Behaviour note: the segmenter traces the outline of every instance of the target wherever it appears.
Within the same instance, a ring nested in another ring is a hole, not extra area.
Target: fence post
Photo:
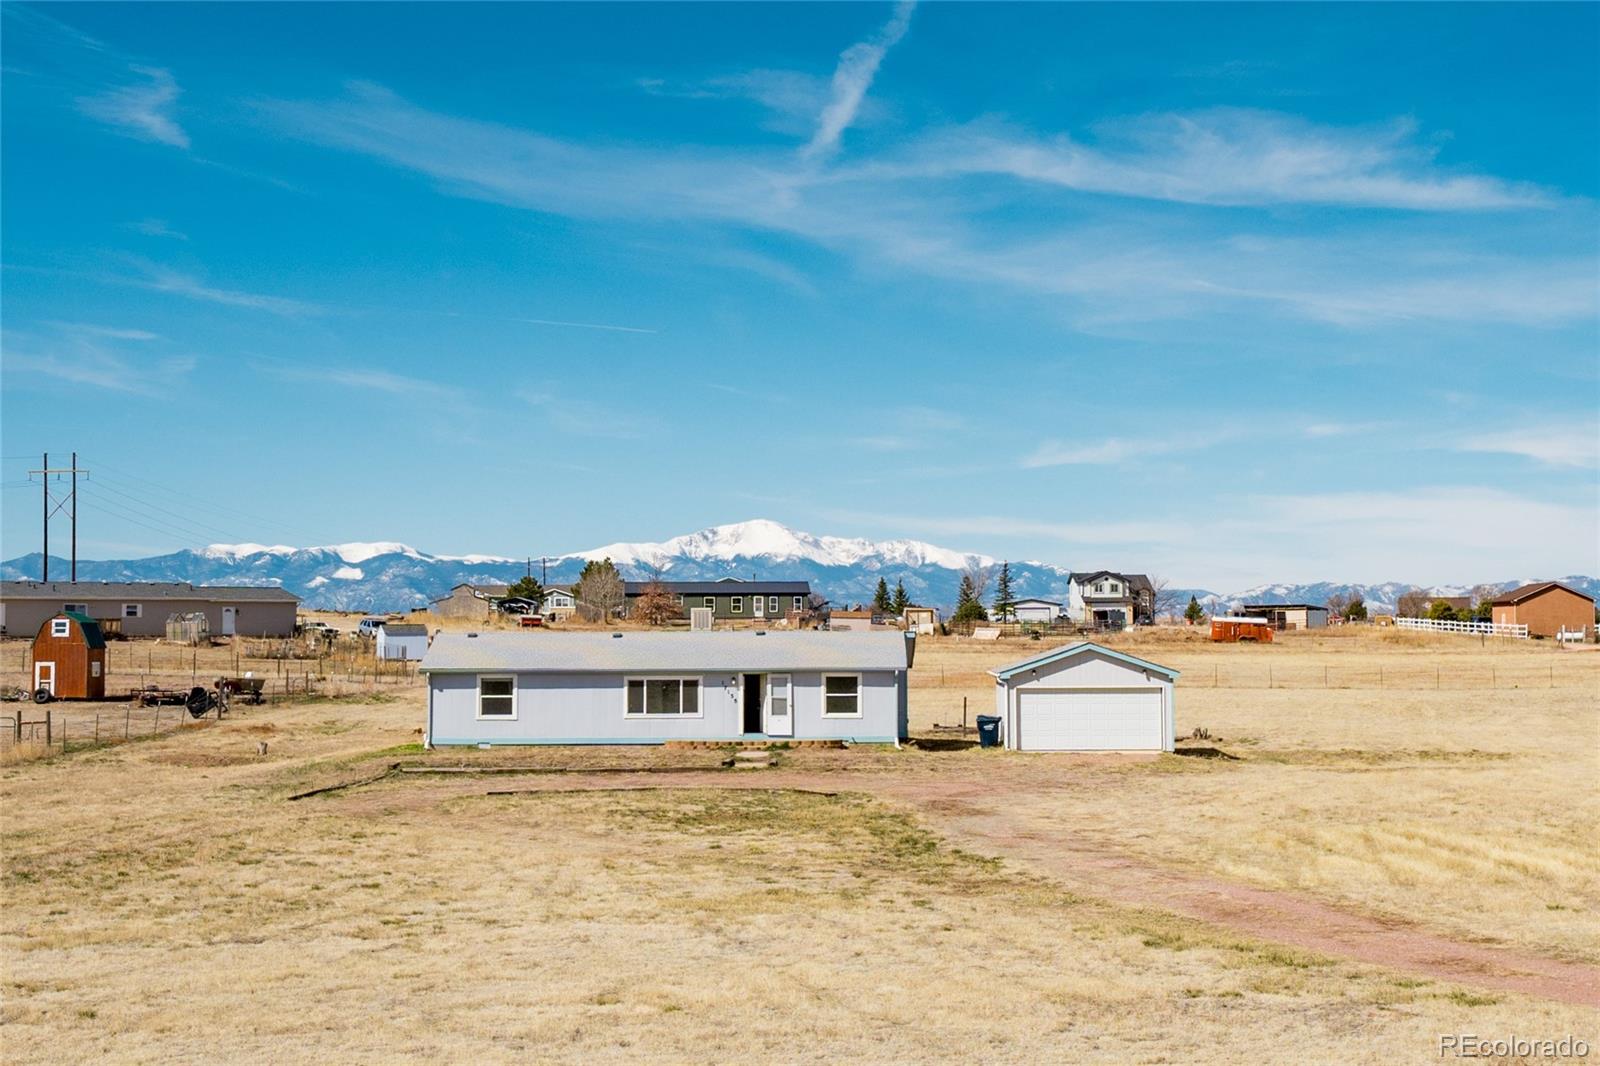
[[[94,741],[97,746],[99,742],[100,722],[100,715],[97,713],[95,717],[94,734]]]
[[[152,736],[154,736],[158,731],[161,706],[158,702],[155,706],[155,712],[152,729]]]
[[[53,737],[52,711],[46,706],[45,715],[45,721],[47,733],[46,740],[46,745],[47,749],[51,746]]]
[[[131,727],[131,704],[125,711],[125,742],[129,739]]]

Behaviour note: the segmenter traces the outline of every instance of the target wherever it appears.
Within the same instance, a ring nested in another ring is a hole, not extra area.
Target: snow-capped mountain
[[[950,607],[964,567],[995,565],[995,558],[907,539],[879,541],[815,535],[759,519],[705,529],[657,543],[620,542],[545,560],[543,573],[551,583],[572,582],[587,560],[610,557],[629,578],[645,578],[654,567],[670,580],[703,580],[727,577],[808,580],[815,590],[836,604],[868,602],[880,577],[892,585],[901,580],[914,602]],[[278,584],[301,596],[307,607],[352,610],[390,610],[421,605],[459,583],[510,583],[528,572],[528,561],[490,555],[434,556],[400,542],[378,541],[300,548],[283,545],[219,544],[136,560],[78,561],[79,578],[86,581],[187,581],[199,584]],[[1373,611],[1390,611],[1407,584],[1356,585],[1325,583],[1265,585],[1226,595],[1202,589],[1172,589],[1172,598],[1184,603],[1192,594],[1209,610],[1229,609],[1250,601],[1324,603],[1331,594],[1361,594]],[[1016,595],[1066,599],[1069,569],[1049,563],[1024,561],[1010,563]],[[0,563],[0,577],[10,580],[37,578],[41,561],[36,553]],[[1589,594],[1600,593],[1600,581],[1582,575],[1558,579]],[[1473,585],[1437,589],[1444,594],[1463,594]],[[66,573],[66,561],[52,558],[52,573]],[[1096,558],[1085,563],[1097,566],[1116,561]],[[1491,582],[1507,588],[1524,581]]]

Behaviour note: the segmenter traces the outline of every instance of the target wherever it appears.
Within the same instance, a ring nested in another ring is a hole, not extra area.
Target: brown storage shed
[[[1530,637],[1554,637],[1563,629],[1568,632],[1581,631],[1587,637],[1593,634],[1595,622],[1595,602],[1592,598],[1553,580],[1521,586],[1493,600],[1491,605],[1492,621],[1497,624],[1526,624]]]
[[[54,699],[104,699],[106,683],[106,646],[99,625],[86,615],[74,612],[62,612],[44,622],[33,644],[33,690],[47,689]]]

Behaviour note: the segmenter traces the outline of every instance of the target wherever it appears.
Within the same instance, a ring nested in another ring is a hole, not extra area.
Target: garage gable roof
[[[988,672],[1002,682],[1020,673],[1058,662],[1079,654],[1091,653],[1115,660],[1139,669],[1157,673],[1174,682],[1180,676],[1178,671],[1087,641],[1079,641]]]
[[[913,641],[898,631],[859,633],[822,631],[772,632],[756,631],[660,632],[618,631],[593,633],[527,632],[442,633],[435,638],[419,669],[425,673],[613,673],[780,672],[818,670],[906,670],[911,664]]]

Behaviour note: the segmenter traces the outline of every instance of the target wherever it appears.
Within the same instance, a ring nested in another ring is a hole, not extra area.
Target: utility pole
[[[542,556],[541,557],[541,588],[547,584],[547,558]]]
[[[69,510],[71,525],[71,561],[70,580],[76,583],[77,481],[79,474],[87,475],[90,471],[76,467],[76,453],[72,452],[72,462],[69,468],[51,468],[47,452],[42,454],[42,467],[28,473],[40,475],[42,490],[42,546],[41,581],[47,583],[49,579],[49,525],[51,516],[64,509]],[[71,475],[71,488],[69,494],[59,501],[52,499],[48,481],[52,475],[59,478],[64,475]]]

